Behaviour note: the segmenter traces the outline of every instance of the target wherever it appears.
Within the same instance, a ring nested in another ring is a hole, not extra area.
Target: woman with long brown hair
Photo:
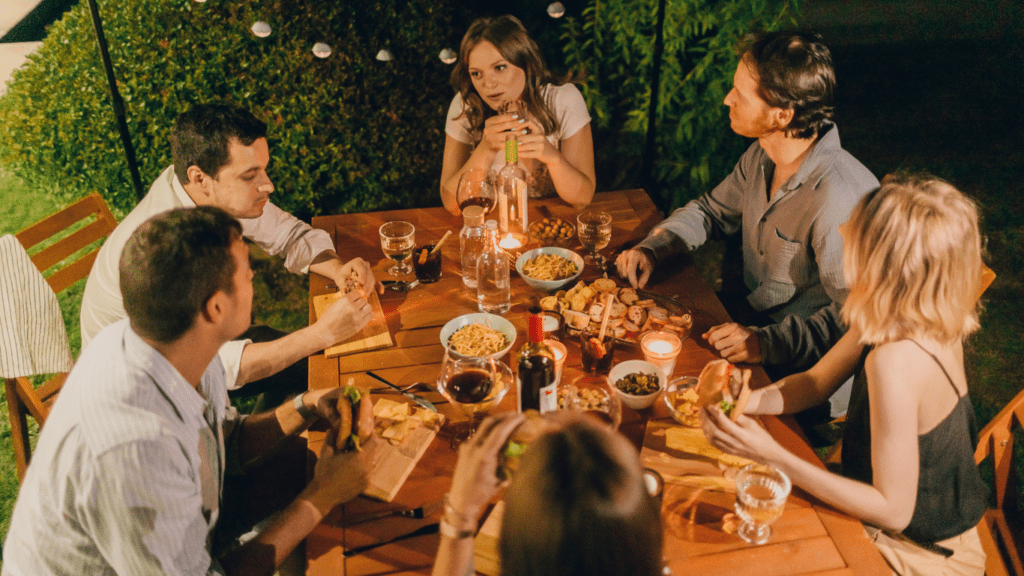
[[[460,176],[468,169],[499,170],[504,163],[505,135],[515,133],[517,137],[519,163],[527,173],[531,198],[556,194],[571,205],[582,207],[591,201],[596,185],[590,117],[581,94],[575,86],[558,78],[547,68],[539,49],[518,19],[506,14],[500,17],[478,19],[472,24],[462,40],[458,62],[452,73],[452,84],[456,91],[447,115],[446,138],[441,183],[441,196],[446,208],[457,214],[456,191]],[[528,110],[525,118],[499,113],[504,103],[517,100],[525,101]]]

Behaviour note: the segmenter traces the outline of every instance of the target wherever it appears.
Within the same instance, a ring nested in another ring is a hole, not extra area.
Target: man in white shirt
[[[238,222],[215,206],[173,210],[142,224],[127,242],[121,260],[120,279],[129,317],[102,330],[74,366],[43,430],[21,488],[3,551],[3,575],[212,574],[271,573],[332,507],[359,495],[375,462],[378,439],[371,434],[362,451],[338,452],[334,449],[337,430],[329,432],[311,481],[256,538],[218,558],[213,544],[231,512],[225,479],[270,461],[280,466],[280,450],[320,417],[337,426],[338,388],[310,391],[270,412],[242,417],[227,403],[225,372],[217,350],[248,328],[253,294],[249,256]],[[372,428],[369,401],[361,409],[361,430]],[[305,467],[302,459],[290,473],[304,479]]]
[[[197,105],[177,117],[171,136],[174,164],[163,171],[140,203],[118,226],[100,250],[85,287],[81,311],[82,346],[84,350],[101,329],[127,315],[118,280],[118,262],[128,237],[145,221],[156,214],[178,207],[217,206],[241,221],[244,236],[271,254],[285,256],[284,266],[293,273],[315,272],[330,278],[341,288],[355,273],[364,291],[379,288],[368,263],[360,258],[342,264],[327,233],[307,225],[268,201],[274,187],[265,170],[270,160],[265,124],[245,110],[223,105]],[[227,371],[227,386],[232,392],[246,384],[245,396],[272,390],[279,397],[307,389],[305,358],[358,332],[370,321],[372,311],[361,291],[354,291],[331,306],[313,326],[288,334],[257,326],[223,348],[220,355]],[[282,370],[298,363],[299,369],[278,375]]]

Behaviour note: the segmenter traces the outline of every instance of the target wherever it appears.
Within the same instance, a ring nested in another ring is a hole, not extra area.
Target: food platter
[[[688,336],[693,323],[691,310],[677,301],[660,295],[627,287],[620,287],[613,279],[601,278],[589,284],[581,281],[569,289],[541,299],[541,308],[560,313],[564,319],[564,331],[571,336],[578,335],[582,330],[598,331],[603,317],[605,304],[610,296],[612,309],[609,313],[609,329],[618,342],[637,344],[641,335],[651,330],[667,330],[675,332],[681,339]]]

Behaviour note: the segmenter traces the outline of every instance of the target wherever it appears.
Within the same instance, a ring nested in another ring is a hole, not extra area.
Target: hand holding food
[[[339,417],[339,422],[335,448],[340,451],[355,450],[361,450],[362,445],[373,435],[373,406],[368,392],[364,392],[354,385],[354,380],[350,378],[348,382],[338,397],[336,405]]]
[[[655,262],[653,257],[646,249],[631,249],[623,252],[616,258],[616,266],[620,276],[627,280],[635,288],[643,288],[646,284],[650,276],[654,269]]]
[[[502,481],[497,474],[499,463],[499,453],[514,429],[524,420],[524,416],[516,413],[500,413],[484,421],[472,440],[461,444],[446,508],[446,516],[451,513],[471,522],[479,518],[484,508],[499,487]]]
[[[731,421],[735,422],[745,409],[750,394],[749,383],[752,372],[748,369],[738,369],[733,365],[724,360],[713,360],[706,365],[698,378],[698,404],[702,409],[717,405],[721,410]]]

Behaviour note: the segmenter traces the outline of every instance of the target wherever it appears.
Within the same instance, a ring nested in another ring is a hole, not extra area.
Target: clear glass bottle
[[[470,288],[477,288],[477,262],[485,244],[484,209],[480,206],[468,206],[463,210],[464,226],[460,233],[460,246],[463,283]]]
[[[528,192],[526,172],[518,164],[518,142],[515,134],[507,134],[505,141],[506,164],[499,172],[497,178],[498,190],[499,241],[503,247],[514,248],[525,245],[529,240],[528,213],[527,208]]]
[[[479,309],[483,312],[497,314],[503,314],[510,309],[510,270],[509,257],[498,244],[498,224],[493,220],[487,220],[486,225],[486,240],[482,251],[478,259],[477,278],[477,296]]]
[[[517,376],[518,404],[520,412],[531,409],[537,410],[542,413],[558,410],[556,378],[556,363],[553,350],[544,342],[543,321],[543,313],[539,306],[530,307],[530,315],[528,321],[528,342],[518,351]]]

